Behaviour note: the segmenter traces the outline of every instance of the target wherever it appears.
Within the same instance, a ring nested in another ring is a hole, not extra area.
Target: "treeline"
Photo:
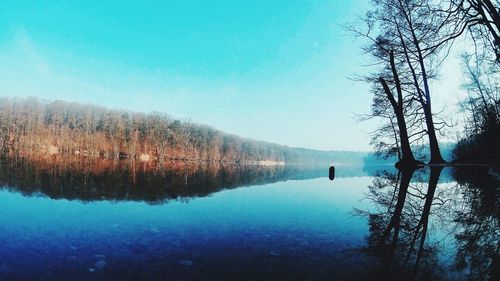
[[[367,153],[351,152],[322,151],[289,147],[271,143],[242,138],[235,135],[225,133],[208,126],[177,120],[164,113],[140,113],[121,110],[114,110],[94,105],[73,103],[61,101],[46,101],[33,98],[13,98],[1,97],[0,102],[0,147],[5,152],[18,152],[24,154],[53,154],[90,156],[106,158],[152,160],[181,160],[234,163],[263,163],[260,161],[271,161],[295,163],[324,163],[333,162],[340,163],[363,164],[362,159]]]
[[[499,67],[500,61],[499,59],[496,65],[491,65],[488,61],[488,55],[484,54],[467,55],[463,55],[463,63],[466,71],[464,87],[468,95],[466,99],[462,101],[461,106],[465,122],[465,129],[461,140],[458,141],[454,151],[454,156],[457,162],[500,164],[500,74]]]
[[[373,8],[359,22],[347,27],[357,36],[367,41],[363,51],[371,56],[372,73],[359,77],[360,80],[370,83],[373,96],[372,110],[364,119],[377,118],[383,121],[378,129],[372,134],[372,143],[379,156],[387,158],[396,156],[399,160],[397,166],[409,166],[422,165],[421,158],[415,154],[414,147],[428,147],[430,157],[429,164],[442,164],[451,159],[444,159],[438,139],[461,125],[466,129],[456,135],[456,140],[461,139],[454,153],[455,161],[490,163],[499,164],[500,158],[500,113],[500,0],[372,0]],[[436,112],[432,105],[433,97],[436,93],[432,81],[439,77],[440,65],[449,59],[452,48],[457,48],[456,40],[464,43],[460,50],[463,63],[463,87],[467,93],[467,98],[461,102],[461,114],[455,116],[454,120]]]
[[[22,99],[12,98],[0,98],[0,143],[2,148],[8,150],[32,152],[91,155],[112,158],[169,159],[240,162],[267,160],[282,161],[288,158],[286,149],[279,145],[246,139],[224,133],[208,126],[177,120],[165,114],[155,113],[146,114],[119,110],[113,110],[94,105],[85,105],[60,101],[47,102],[33,98]]]

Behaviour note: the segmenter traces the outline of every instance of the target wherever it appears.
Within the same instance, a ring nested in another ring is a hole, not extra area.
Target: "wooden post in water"
[[[330,166],[329,171],[329,178],[330,180],[334,180],[335,176],[335,168],[332,164],[332,166]]]

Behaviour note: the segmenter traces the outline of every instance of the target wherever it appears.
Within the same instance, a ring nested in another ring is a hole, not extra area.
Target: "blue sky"
[[[333,150],[368,150],[370,123],[356,123],[354,114],[368,112],[371,99],[366,85],[348,80],[349,75],[366,71],[358,44],[340,26],[364,13],[368,1],[199,1],[176,1],[53,1],[49,4],[44,1],[3,1],[0,15],[0,95],[17,96],[37,96],[46,98],[95,103],[109,107],[147,112],[152,111],[166,112],[175,117],[209,125],[224,131],[242,136],[293,146]]]

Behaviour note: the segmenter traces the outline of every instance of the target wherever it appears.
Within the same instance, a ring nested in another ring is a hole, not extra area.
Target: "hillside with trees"
[[[248,139],[225,133],[208,126],[175,119],[164,113],[140,113],[121,110],[113,110],[94,105],[86,105],[61,101],[45,101],[33,98],[22,99],[2,97],[0,101],[0,145],[3,151],[12,153],[48,155],[52,154],[122,159],[153,160],[183,160],[209,162],[271,164],[278,162],[307,163],[327,163],[362,164],[367,153],[362,152],[322,151],[299,148],[293,148],[276,144]]]

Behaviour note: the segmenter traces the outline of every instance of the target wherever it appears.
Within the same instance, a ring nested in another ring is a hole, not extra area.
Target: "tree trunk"
[[[412,21],[401,0],[399,2],[400,8],[405,18],[411,33],[411,37],[416,50],[417,61],[421,71],[422,79],[424,88],[425,102],[422,98],[415,73],[408,56],[407,57],[407,63],[412,71],[415,84],[419,97],[419,101],[423,109],[424,113],[429,141],[431,156],[430,164],[433,164],[446,162],[441,155],[435,131],[431,106],[431,99],[430,90],[427,73],[421,48],[420,47],[420,42],[417,37]],[[406,47],[404,47],[406,56]],[[402,40],[402,41],[404,45],[404,40]]]
[[[389,223],[383,233],[381,238],[379,242],[380,245],[384,244],[387,239],[388,239],[391,232],[394,228],[393,244],[395,245],[399,235],[399,231],[400,227],[401,217],[407,194],[407,192],[410,182],[415,171],[415,169],[403,169],[398,176],[398,180],[399,188],[397,202],[395,206],[394,212]]]
[[[436,135],[435,130],[432,114],[429,104],[425,104],[423,107],[425,116],[426,124],[428,132],[429,143],[431,156],[430,162],[431,164],[435,164],[446,163],[446,162],[442,157]]]
[[[435,193],[439,179],[443,167],[431,167],[431,170],[429,179],[428,190],[426,195],[426,199],[419,224],[417,227],[417,234],[420,227],[422,227],[421,239],[420,241],[416,259],[414,268],[415,272],[418,268],[420,260],[423,254],[424,249],[424,245],[427,234],[429,219],[430,212],[434,198]]]
[[[396,102],[393,95],[388,86],[384,78],[380,77],[379,79],[388,98],[390,102],[397,120],[398,127],[399,131],[401,152],[402,156],[396,165],[397,168],[409,166],[414,166],[419,163],[415,159],[410,146],[407,128],[406,122],[404,116],[402,105],[402,103],[400,107],[399,101]]]
[[[398,99],[397,102],[387,83],[383,77],[380,77],[379,80],[383,87],[385,93],[390,102],[397,120],[399,131],[401,152],[402,156],[398,163],[395,164],[397,168],[419,165],[419,161],[416,161],[412,152],[410,145],[408,132],[404,114],[403,94],[402,91],[401,84],[395,63],[394,54],[391,50],[389,59],[390,63],[391,70],[396,88],[397,96]]]

